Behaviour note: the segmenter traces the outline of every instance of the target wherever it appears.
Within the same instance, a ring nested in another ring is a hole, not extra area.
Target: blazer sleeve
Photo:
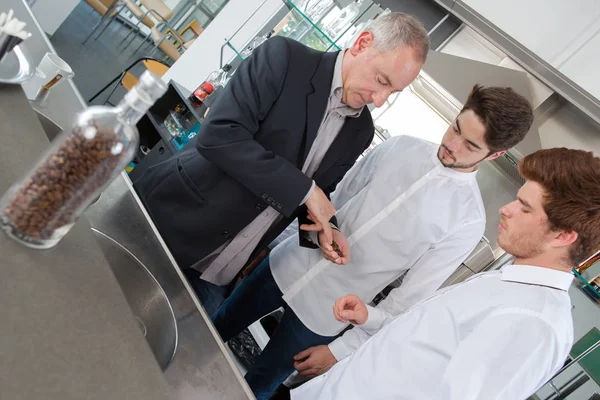
[[[311,188],[312,180],[300,171],[294,164],[266,149],[253,138],[261,122],[269,112],[280,94],[286,78],[290,57],[288,44],[285,38],[273,37],[255,50],[250,58],[242,62],[203,124],[196,142],[196,147],[199,153],[280,213],[288,217],[292,215]]]

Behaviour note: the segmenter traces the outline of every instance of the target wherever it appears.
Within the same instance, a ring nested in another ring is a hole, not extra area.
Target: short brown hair
[[[471,109],[480,119],[485,128],[485,141],[491,153],[506,150],[516,145],[525,137],[533,122],[533,110],[529,101],[509,87],[485,87],[475,84],[461,112]]]
[[[562,148],[553,148],[538,151],[523,158],[519,165],[519,172],[524,178],[538,183],[545,189],[543,208],[548,217],[550,228],[554,231],[561,230],[578,232],[578,239],[570,246],[569,257],[573,266],[577,266],[600,248],[600,158],[594,156],[592,152]]]

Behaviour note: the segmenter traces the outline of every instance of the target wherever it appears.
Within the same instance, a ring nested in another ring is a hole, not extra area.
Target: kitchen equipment
[[[70,79],[74,77],[74,73],[69,65],[56,54],[49,52],[45,55],[37,68],[33,77],[22,85],[28,99],[33,101],[41,107],[45,107],[51,88],[55,86],[65,79]]]
[[[7,13],[0,13],[0,83],[20,84],[31,78],[34,74],[33,61],[29,53],[22,44],[23,41],[31,36],[31,33],[24,31],[25,23],[13,18],[13,11],[11,10]],[[12,71],[17,69],[16,73]],[[15,63],[17,67],[14,67]]]

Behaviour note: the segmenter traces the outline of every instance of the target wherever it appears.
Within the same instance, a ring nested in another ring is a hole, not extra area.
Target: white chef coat
[[[352,292],[369,302],[383,289],[409,269],[401,287],[391,292],[383,305],[396,315],[433,293],[452,273],[470,253],[482,237],[485,227],[485,212],[475,174],[458,172],[443,166],[437,158],[437,145],[410,136],[402,136],[389,139],[372,150],[347,173],[332,196],[340,229],[348,238],[351,247],[350,262],[342,266],[324,260],[320,249],[299,248],[297,235],[288,238],[272,250],[270,261],[273,276],[283,294],[283,298],[307,327],[316,333],[325,336],[334,336],[343,330],[347,325],[335,320],[329,311],[337,298]],[[354,349],[355,334],[350,331],[330,345],[337,359],[341,359]]]
[[[498,271],[479,274],[462,283],[442,289],[429,298],[394,319],[382,310],[370,307],[368,321],[358,328],[372,335],[358,350],[339,362],[329,371],[292,391],[292,400],[379,400],[403,399],[408,400],[524,400],[547,382],[563,365],[573,343],[573,327],[570,298],[567,292],[573,278],[571,274],[546,268],[520,265],[509,265]]]

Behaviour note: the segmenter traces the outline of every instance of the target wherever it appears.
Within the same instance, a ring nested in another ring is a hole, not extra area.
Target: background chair
[[[158,23],[148,27],[151,29],[146,35],[136,51],[140,49],[143,45],[147,43],[148,38],[153,35],[152,28],[157,28],[160,32],[159,26],[168,26],[168,21],[173,17],[173,12],[162,0],[140,0],[141,4],[146,10],[141,17],[137,16],[138,22],[128,35],[130,34],[135,30],[139,34],[139,23],[148,18],[155,19]],[[127,48],[132,43],[133,39],[124,47]],[[129,3],[133,3],[133,0],[123,0]]]
[[[170,33],[173,37],[173,44],[179,49],[182,45],[186,48],[184,50],[189,48],[194,41],[204,30],[200,24],[195,20],[193,20],[177,34],[169,28],[165,33],[166,34]],[[187,34],[190,30],[192,32],[192,36],[190,39],[186,39],[186,36],[191,36]]]
[[[169,66],[161,61],[150,57],[145,57],[137,60],[130,65],[101,89],[88,100],[89,105],[102,93],[112,85],[115,84],[103,104],[109,104],[114,105],[108,101],[112,95],[119,86],[121,86],[127,91],[137,84],[139,78],[130,71],[141,63],[146,69],[151,71],[162,77],[166,73],[169,68]]]
[[[154,48],[150,53],[152,56],[156,49],[160,49],[165,55],[174,60],[178,60],[182,53],[186,51],[193,43],[196,39],[195,37],[186,41],[169,28],[164,34],[157,29],[153,28],[151,33],[155,44]]]
[[[141,22],[149,28],[152,28],[155,24],[153,20],[147,15],[148,13],[143,11],[141,7],[133,0],[123,0],[125,6],[131,13],[134,16],[139,20],[136,26]]]
[[[110,21],[107,22],[102,29],[98,32],[94,38],[96,41],[112,23],[117,15],[126,8],[127,8],[131,15],[138,19],[138,25],[132,26],[128,34],[124,40],[135,30],[140,31],[138,26],[140,21],[150,28],[154,27],[154,22],[150,17],[146,16],[143,10],[132,0],[120,0],[115,10],[110,17]],[[106,13],[108,6],[109,8],[113,0],[84,0],[103,16]]]
[[[167,57],[173,59],[171,60],[177,61],[181,55],[179,48],[169,41],[164,40],[171,35],[160,32],[156,27],[151,30],[152,37],[155,43],[154,47],[149,54],[153,55],[156,49],[159,48]]]
[[[112,2],[112,0],[85,0],[87,4],[91,6],[94,10],[102,16],[104,16]],[[111,16],[111,18],[115,16],[117,13],[116,9]]]
[[[202,33],[204,29],[197,21],[198,20],[192,20],[189,24],[184,27],[179,33],[180,38],[185,38],[186,33],[190,30],[193,34],[195,39],[196,38]]]

